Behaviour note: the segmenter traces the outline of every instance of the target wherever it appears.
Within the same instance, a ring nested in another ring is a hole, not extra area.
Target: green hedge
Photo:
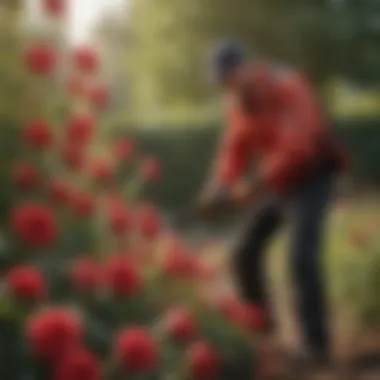
[[[205,125],[201,126],[182,126],[177,128],[161,126],[149,128],[136,128],[127,133],[133,137],[141,150],[154,154],[160,158],[164,169],[163,180],[158,184],[148,190],[150,196],[158,202],[168,207],[175,207],[188,204],[193,198],[206,178],[216,147],[221,128],[217,125]],[[335,121],[335,128],[337,133],[346,144],[352,156],[354,178],[363,183],[369,183],[380,184],[380,120],[351,120],[349,121]]]

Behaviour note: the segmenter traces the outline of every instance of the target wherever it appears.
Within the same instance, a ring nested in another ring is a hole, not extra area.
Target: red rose
[[[78,216],[83,217],[89,217],[94,213],[96,205],[95,201],[91,194],[86,193],[82,192],[78,192],[74,194],[73,193],[72,199],[74,211]]]
[[[194,260],[188,253],[179,251],[172,251],[168,253],[163,262],[163,269],[165,273],[171,276],[181,278],[189,278],[194,274],[195,270]]]
[[[101,85],[94,85],[89,88],[88,93],[88,97],[91,102],[96,108],[100,109],[104,109],[108,106],[109,102],[109,94],[105,87]]]
[[[25,125],[24,132],[24,138],[27,144],[32,147],[38,149],[42,149],[47,148],[51,146],[53,141],[53,135],[50,126],[45,122],[41,120],[32,120]]]
[[[101,369],[101,364],[98,358],[97,358],[92,354],[84,349],[76,349],[69,353],[59,364],[55,370],[53,378],[55,380],[102,380]]]
[[[34,301],[41,300],[46,294],[47,290],[45,280],[40,271],[32,266],[17,266],[19,267],[12,268],[7,275],[7,283],[8,287],[13,295],[17,298],[24,301]]]
[[[83,335],[83,328],[81,323],[77,316],[71,310],[63,308],[48,308],[40,311],[36,314],[31,316],[27,324],[27,336],[33,350],[34,354],[38,357],[52,361],[61,360],[74,349],[80,346]]]
[[[124,257],[118,257],[110,259],[105,268],[105,280],[106,284],[113,294],[117,296],[131,296],[137,293],[141,289],[143,280],[140,273],[136,267],[129,261]]]
[[[152,158],[147,158],[142,161],[141,166],[141,173],[143,178],[148,181],[153,182],[157,181],[159,178],[161,174],[161,168],[158,161],[156,159]]]
[[[24,162],[20,162],[15,164],[12,168],[12,174],[13,182],[20,188],[29,190],[37,187],[39,180],[39,175],[34,166],[28,163]]]
[[[128,231],[133,225],[133,217],[132,213],[125,208],[125,206],[120,205],[120,208],[113,207],[108,210],[108,214],[109,224],[111,229],[113,233],[117,235],[122,234]]]
[[[250,329],[261,330],[265,329],[267,323],[267,319],[263,309],[258,306],[254,305],[249,305],[245,304],[234,298],[227,297],[220,300],[219,307],[222,312],[231,322],[235,323],[239,326]]]
[[[114,145],[114,149],[115,155],[119,160],[124,161],[130,159],[132,155],[133,155],[135,151],[135,147],[133,141],[128,139],[123,139],[125,140],[121,140],[115,141]]]
[[[227,317],[229,320],[234,322],[240,324],[242,323],[245,317],[245,309],[242,303],[237,299],[236,298],[227,296],[220,299],[218,303],[218,307],[225,317]]]
[[[172,309],[167,313],[166,317],[166,321],[169,334],[174,340],[182,342],[186,342],[192,340],[197,334],[197,327],[194,319],[191,314],[187,311],[183,309]]]
[[[190,374],[191,378],[198,380],[210,380],[216,377],[219,368],[217,356],[212,348],[206,343],[201,342],[193,345],[188,351],[187,356],[187,360]]]
[[[93,48],[86,46],[83,46],[75,48],[73,59],[74,60],[74,64],[78,70],[90,74],[96,72],[99,66],[99,60],[98,56],[96,52]]]
[[[95,290],[102,280],[102,276],[100,266],[90,258],[84,258],[78,260],[74,262],[71,268],[70,274],[70,278],[72,283],[75,288],[80,290],[87,291],[91,291]]]
[[[97,159],[92,162],[90,167],[90,171],[94,180],[95,180],[100,183],[107,183],[111,182],[114,177],[114,169],[111,163],[101,159]]]
[[[11,215],[11,227],[15,234],[24,242],[36,248],[43,248],[51,246],[55,242],[58,235],[58,227],[54,216],[50,209],[44,205],[31,203],[25,203],[17,206],[13,211]]]
[[[39,75],[49,75],[55,70],[57,62],[57,58],[55,53],[53,49],[49,45],[41,43],[35,43],[37,44],[30,45],[25,52],[24,58],[25,64],[30,71],[34,74]]]
[[[160,231],[161,225],[161,221],[157,212],[155,208],[152,204],[144,204],[139,207],[138,214],[138,222],[139,230],[142,235],[146,237],[151,238],[155,237]]]
[[[69,143],[83,144],[87,143],[93,138],[96,121],[91,115],[83,114],[81,115],[75,115],[68,121],[67,126],[67,136]]]
[[[67,0],[43,0],[43,8],[46,13],[50,15],[58,17],[64,15],[67,9]]]
[[[246,327],[256,329],[254,330],[260,331],[264,330],[267,326],[268,322],[266,314],[262,307],[255,305],[247,305],[245,306],[246,310]]]
[[[69,168],[73,170],[79,170],[83,167],[85,159],[84,149],[83,149],[82,145],[69,143],[63,148],[62,155],[62,160],[65,165]]]
[[[151,336],[148,331],[138,328],[130,328],[120,332],[116,338],[115,347],[115,353],[117,358],[121,363],[124,368],[136,372],[144,372],[152,370],[155,366],[158,360],[158,355],[156,343]]]
[[[58,204],[68,204],[71,199],[71,189],[68,183],[63,180],[58,179],[54,179],[50,181],[49,188],[48,187],[49,194],[52,200]]]

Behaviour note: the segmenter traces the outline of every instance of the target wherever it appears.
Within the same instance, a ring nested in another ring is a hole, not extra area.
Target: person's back
[[[245,63],[237,72],[235,84],[228,89],[229,99],[226,110],[228,122],[227,128],[216,163],[215,174],[215,179],[219,182],[226,185],[233,183],[236,179],[242,176],[253,161],[260,164],[260,170],[269,188],[277,192],[289,189],[296,180],[310,173],[311,167],[322,164],[326,165],[335,170],[343,167],[345,163],[343,151],[330,133],[329,129],[330,125],[324,118],[314,97],[312,88],[303,76],[289,69],[278,69],[266,63],[259,63],[249,64]]]
[[[261,307],[268,316],[268,332],[272,330],[273,320],[267,294],[264,272],[263,257],[268,242],[285,220],[292,224],[291,256],[294,279],[297,289],[298,310],[306,349],[314,361],[328,360],[330,353],[330,346],[323,286],[323,276],[319,260],[321,255],[322,227],[332,188],[333,180],[345,163],[343,152],[331,135],[328,122],[322,113],[312,89],[306,78],[299,73],[288,69],[277,69],[266,63],[248,62],[241,48],[234,44],[227,44],[217,50],[214,61],[218,80],[228,95],[227,110],[228,125],[215,164],[212,178],[199,200],[204,206],[218,188],[228,189],[236,201],[248,199],[253,191],[260,191],[264,195],[254,206],[235,248],[233,263],[237,282],[243,299],[249,304]]]

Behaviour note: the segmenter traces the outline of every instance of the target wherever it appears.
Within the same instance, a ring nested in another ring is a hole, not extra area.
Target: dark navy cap
[[[223,81],[230,72],[238,67],[241,63],[245,61],[246,57],[246,53],[245,49],[241,44],[231,41],[227,41],[221,43],[216,46],[211,57],[210,70],[211,77],[213,81],[219,83]]]

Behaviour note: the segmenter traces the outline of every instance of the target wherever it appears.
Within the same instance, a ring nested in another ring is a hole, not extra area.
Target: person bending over
[[[266,249],[279,228],[286,222],[291,224],[291,244],[290,255],[293,278],[295,283],[297,311],[304,343],[303,351],[316,364],[326,364],[330,358],[330,336],[328,327],[324,283],[324,275],[321,262],[321,247],[325,217],[332,193],[334,182],[338,174],[346,165],[346,154],[331,132],[329,123],[322,111],[312,87],[305,75],[300,72],[286,68],[276,67],[267,62],[248,59],[242,45],[226,41],[217,47],[212,58],[213,75],[226,95],[226,111],[228,123],[213,169],[211,178],[204,188],[198,200],[198,206],[205,211],[217,192],[227,191],[236,202],[256,197],[259,202],[252,202],[252,209],[233,254],[233,266],[241,296],[247,302],[263,309],[268,318],[267,333],[272,332],[273,318],[266,287],[263,264]]]

